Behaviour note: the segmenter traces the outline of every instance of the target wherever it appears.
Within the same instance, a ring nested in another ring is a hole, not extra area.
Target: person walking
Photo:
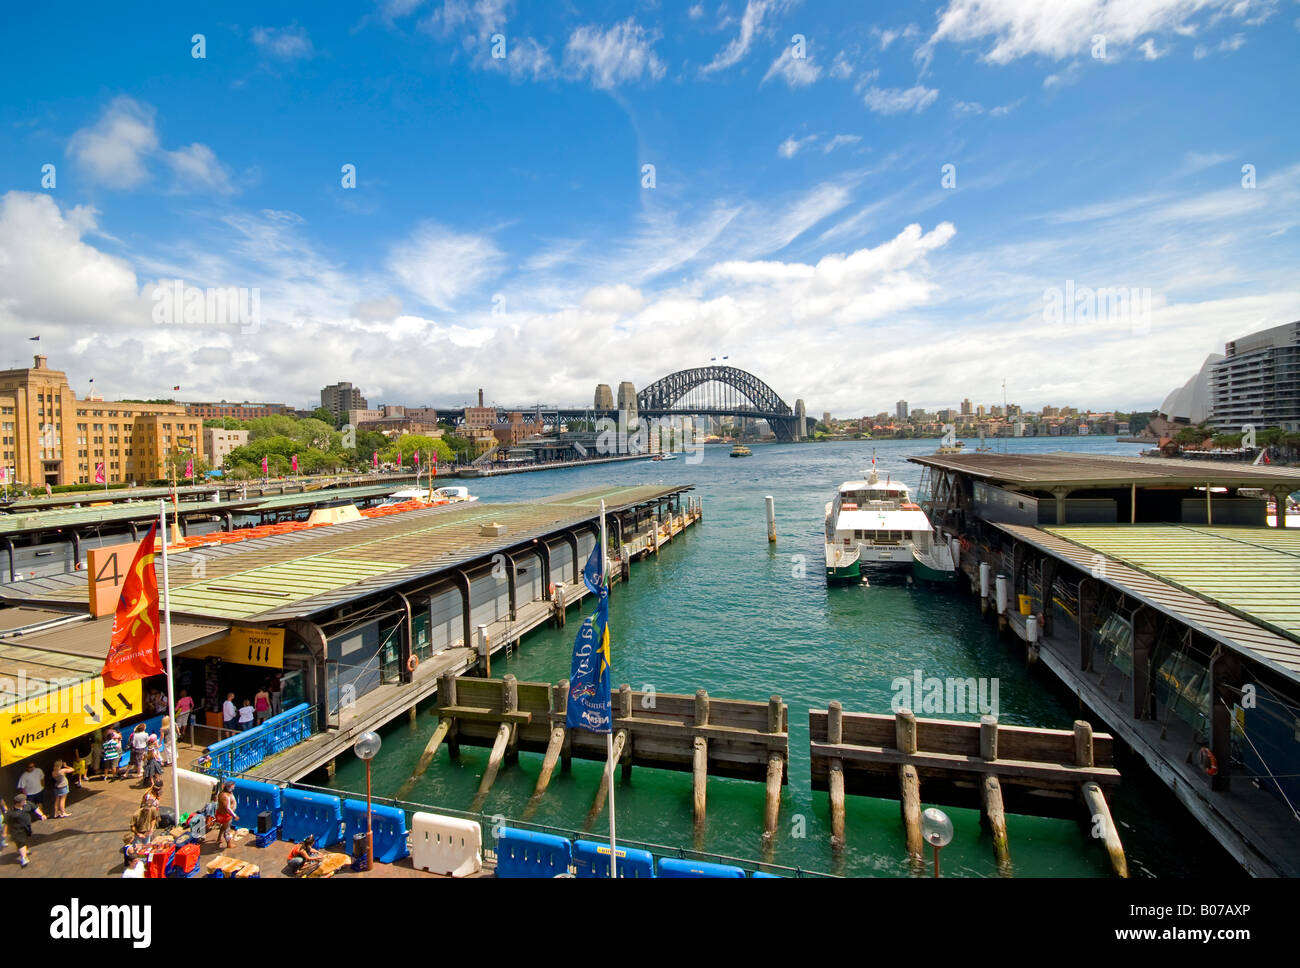
[[[103,742],[102,749],[103,777],[107,780],[114,780],[118,778],[119,765],[122,755],[122,742],[120,733],[114,728],[110,728],[107,733]]]
[[[186,729],[190,725],[194,704],[186,689],[182,689],[179,698],[176,703],[174,720],[177,731]]]
[[[255,714],[255,708],[249,700],[245,699],[242,706],[238,709],[238,716],[237,725],[240,732],[246,731],[252,728]]]
[[[131,768],[135,770],[136,778],[142,778],[145,755],[148,745],[149,736],[146,724],[141,721],[130,735],[131,755]]]
[[[237,730],[237,708],[234,701],[236,693],[230,692],[223,704],[222,709],[223,725],[226,730],[233,732]]]
[[[171,718],[165,715],[160,723],[159,742],[159,749],[161,753],[162,762],[164,766],[171,766],[172,732],[173,727]]]
[[[255,695],[254,702],[255,721],[257,725],[260,725],[268,719],[272,714],[271,696],[264,682],[263,685]]]
[[[151,841],[159,821],[159,813],[156,800],[151,793],[146,793],[141,802],[141,806],[132,818],[131,825],[134,846],[138,847],[147,844]]]
[[[233,848],[233,843],[231,833],[231,825],[240,818],[235,811],[234,781],[226,781],[218,795],[215,819],[218,826],[217,844],[220,849],[224,839],[226,848]]]
[[[9,837],[14,843],[17,850],[20,867],[25,868],[29,863],[29,853],[32,837],[32,813],[40,815],[39,807],[30,810],[26,795],[21,793],[15,797],[13,806],[3,813],[3,822]]]
[[[270,692],[272,715],[278,715],[283,712],[282,699],[282,684],[281,673],[277,672],[272,677],[269,693]]]
[[[51,772],[51,778],[54,788],[54,808],[53,817],[57,819],[71,816],[66,809],[66,803],[70,790],[68,775],[76,772],[74,768],[65,765],[63,759],[55,760]]]
[[[39,806],[43,805],[45,773],[34,761],[30,761],[24,771],[19,777],[17,784],[17,790],[26,796],[28,801]]]

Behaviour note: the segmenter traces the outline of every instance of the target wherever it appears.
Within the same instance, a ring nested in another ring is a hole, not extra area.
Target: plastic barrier
[[[766,872],[757,871],[750,874],[750,878],[775,879],[782,879],[780,875],[771,874]]]
[[[256,831],[258,815],[264,811],[270,811],[272,828],[279,828],[282,823],[282,791],[278,785],[246,779],[238,779],[233,782],[236,805],[236,813],[241,817],[241,825]]]
[[[609,845],[591,841],[579,840],[573,844],[573,862],[576,878],[610,878]],[[654,857],[648,851],[616,847],[617,855],[616,865],[618,878],[651,878],[655,876]]]
[[[745,878],[745,873],[742,868],[725,865],[672,858],[658,860],[658,873],[659,878]]]
[[[176,769],[179,784],[180,802],[180,811],[182,815],[201,811],[212,799],[212,791],[217,787],[217,778],[181,768]]]
[[[300,842],[310,834],[315,836],[315,847],[324,848],[340,842],[342,825],[341,802],[338,797],[292,790],[283,790],[281,800],[283,812],[281,836],[285,841]]]
[[[405,812],[398,808],[385,805],[375,805],[372,809],[371,827],[373,835],[373,849],[375,861],[385,863],[392,863],[409,855]],[[350,844],[355,834],[364,833],[366,829],[366,802],[350,799],[343,801],[343,816],[345,824],[344,841]]]
[[[572,847],[568,840],[562,837],[502,827],[496,845],[496,877],[552,877],[568,873],[572,857]]]
[[[418,812],[412,815],[411,842],[412,863],[415,868],[453,877],[463,877],[482,870],[481,831],[480,823],[470,820],[450,817],[424,812]]]

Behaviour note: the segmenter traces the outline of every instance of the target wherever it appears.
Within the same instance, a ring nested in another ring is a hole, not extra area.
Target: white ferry
[[[466,486],[447,486],[434,489],[431,494],[429,487],[408,487],[393,491],[383,503],[388,504],[394,504],[412,500],[417,500],[436,505],[441,504],[473,502],[478,500],[477,496],[472,496]]]
[[[874,464],[867,479],[841,483],[834,500],[826,505],[825,528],[825,563],[827,584],[863,580],[866,572],[874,569],[891,570],[910,569],[917,578],[951,582],[956,574],[951,552],[945,542],[934,539],[930,522],[921,507],[912,501],[907,486],[901,482],[880,482]]]

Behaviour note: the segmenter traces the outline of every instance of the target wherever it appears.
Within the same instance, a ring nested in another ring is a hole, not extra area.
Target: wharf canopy
[[[551,599],[551,585],[575,581],[597,539],[600,502],[605,499],[612,547],[666,512],[680,513],[682,495],[690,487],[636,486],[581,491],[531,503],[472,503],[428,508],[219,546],[204,546],[170,555],[171,599],[174,623],[219,627],[229,640],[195,635],[188,650],[177,649],[193,696],[214,713],[227,691],[252,694],[270,674],[281,673],[295,685],[285,693],[319,707],[318,725],[336,725],[342,696],[360,697],[381,684],[411,681],[410,657],[421,660],[444,649],[473,644],[474,627],[509,618],[516,604]],[[87,576],[81,572],[0,585],[0,605],[84,615],[87,609]],[[269,653],[247,662],[234,645],[260,630],[269,632],[277,645]],[[104,631],[99,658],[107,651],[108,633]],[[214,665],[220,668],[220,685],[213,684]]]

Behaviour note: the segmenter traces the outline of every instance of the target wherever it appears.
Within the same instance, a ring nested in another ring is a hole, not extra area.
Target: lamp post
[[[366,871],[373,868],[373,841],[372,818],[371,781],[371,762],[380,750],[382,743],[380,736],[372,731],[367,731],[360,736],[354,745],[354,753],[366,763],[366,782],[367,806],[365,845],[366,853]]]
[[[934,866],[934,877],[938,878],[940,874],[940,864],[939,853],[941,848],[945,846],[951,841],[953,834],[953,825],[948,816],[942,811],[936,808],[928,808],[922,814],[922,830],[923,838],[933,846]]]

